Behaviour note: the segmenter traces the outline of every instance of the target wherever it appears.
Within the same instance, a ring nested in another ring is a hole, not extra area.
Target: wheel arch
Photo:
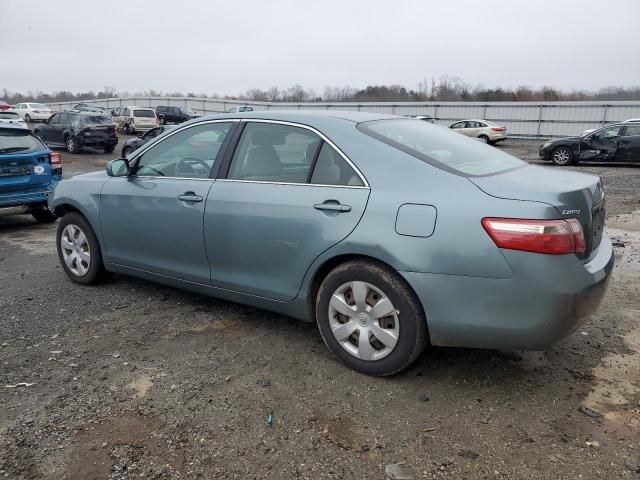
[[[365,260],[379,265],[395,272],[398,272],[393,266],[388,263],[370,255],[354,253],[347,253],[337,255],[327,259],[316,268],[312,275],[308,285],[306,303],[308,319],[312,322],[316,322],[315,305],[316,297],[322,282],[331,271],[338,266],[351,261],[360,260]],[[415,297],[422,309],[426,324],[427,338],[430,339],[428,321],[424,305],[421,304],[420,298],[415,290],[407,281],[403,279],[409,289]]]

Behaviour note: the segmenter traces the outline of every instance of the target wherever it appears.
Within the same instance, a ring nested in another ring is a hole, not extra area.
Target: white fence
[[[640,118],[640,101],[629,101],[543,102],[422,102],[318,103],[252,102],[190,97],[127,97],[85,101],[83,102],[111,109],[123,105],[133,105],[151,107],[166,105],[187,107],[201,114],[222,113],[237,105],[248,105],[258,110],[343,110],[404,115],[429,115],[435,118],[437,123],[448,125],[458,120],[467,119],[486,119],[507,127],[510,136],[533,137],[554,137],[580,134],[584,130],[631,118]],[[53,110],[63,110],[71,108],[79,102],[50,103]]]

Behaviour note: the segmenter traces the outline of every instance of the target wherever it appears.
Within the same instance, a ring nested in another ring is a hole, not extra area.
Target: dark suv
[[[161,124],[174,123],[180,123],[198,117],[193,111],[182,107],[168,106],[158,106],[156,109],[156,115],[159,120]]]
[[[101,148],[107,153],[113,152],[118,142],[116,127],[112,118],[105,114],[94,112],[65,111],[53,115],[43,124],[35,128],[34,133],[50,147],[65,147],[69,153],[78,153],[85,147]]]

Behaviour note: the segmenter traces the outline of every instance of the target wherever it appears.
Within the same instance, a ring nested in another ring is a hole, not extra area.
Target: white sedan
[[[457,122],[451,125],[450,128],[461,134],[474,138],[476,138],[484,142],[492,145],[507,138],[507,129],[487,120],[477,120],[472,119]]]
[[[26,122],[19,116],[17,112],[9,110],[7,111],[0,111],[0,125],[8,123],[23,127],[23,128],[27,128]]]
[[[47,106],[43,104],[39,103],[19,103],[14,106],[12,110],[16,112],[24,120],[29,123],[33,121],[43,121],[48,120],[52,113],[51,109]]]

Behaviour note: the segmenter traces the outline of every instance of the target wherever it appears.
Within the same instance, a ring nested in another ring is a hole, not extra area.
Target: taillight
[[[491,129],[492,131],[501,132],[505,130],[504,128],[496,127],[491,127]]]
[[[548,254],[557,254],[580,253],[585,252],[585,242],[581,224],[577,219],[555,220],[534,220],[499,218],[484,218],[481,224],[495,243],[500,248]]]
[[[33,110],[33,113],[40,113],[39,110]]]
[[[49,156],[50,156],[50,162],[52,167],[55,168],[60,168],[62,165],[62,161],[61,154],[58,152],[51,152]]]

